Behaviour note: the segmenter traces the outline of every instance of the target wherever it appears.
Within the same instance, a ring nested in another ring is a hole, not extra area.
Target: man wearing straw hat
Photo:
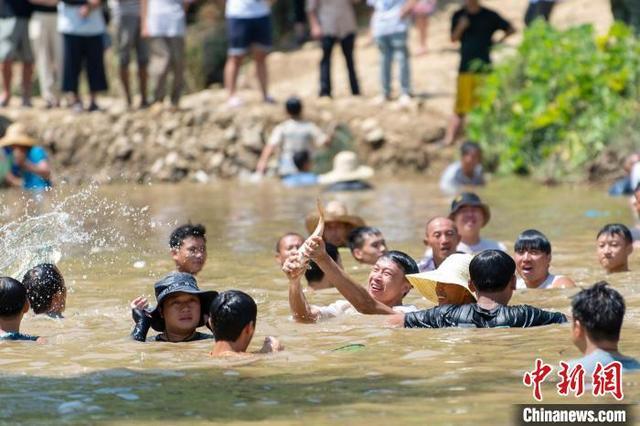
[[[359,164],[356,154],[350,151],[341,151],[333,158],[333,169],[329,172],[319,176],[318,181],[321,185],[327,185],[325,191],[335,192],[342,191],[356,191],[373,189],[372,187],[366,180],[371,178],[374,173],[373,169],[368,166]]]
[[[356,215],[350,215],[345,205],[338,201],[331,201],[326,206],[324,210],[325,221],[325,225],[323,237],[325,241],[339,247],[346,247],[348,243],[348,236],[353,229],[360,227],[365,226],[364,220],[360,217]],[[319,218],[317,213],[310,213],[305,220],[305,225],[308,232],[312,233],[318,222]]]
[[[403,305],[403,300],[410,290],[412,285],[406,279],[406,275],[417,273],[418,269],[414,260],[403,252],[395,251],[390,251],[381,256],[371,270],[366,288],[357,284],[330,258],[326,251],[324,241],[319,237],[313,237],[302,246],[303,256],[297,254],[290,256],[284,264],[283,269],[289,280],[289,302],[294,319],[301,322],[311,322],[346,315],[359,314],[374,314],[389,315],[401,312],[412,312],[418,310],[415,306]],[[301,277],[306,269],[306,259],[311,259],[317,264],[346,300],[339,300],[327,306],[313,306],[308,303],[301,287]]]
[[[47,154],[43,147],[37,145],[37,141],[29,135],[24,125],[20,123],[13,123],[7,129],[4,136],[0,141],[0,147],[7,149],[12,165],[11,171],[6,175],[6,179],[9,184],[13,186],[18,186],[24,189],[34,191],[41,191],[51,187],[51,169]]]
[[[476,300],[468,285],[469,281],[469,265],[473,257],[469,254],[455,253],[445,259],[436,270],[415,274],[406,275],[407,280],[425,297],[430,301],[437,305],[462,305],[470,303],[475,303]]]

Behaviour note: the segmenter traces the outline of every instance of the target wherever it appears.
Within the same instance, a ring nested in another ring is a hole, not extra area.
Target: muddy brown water
[[[522,375],[538,357],[553,365],[580,355],[570,342],[568,325],[528,329],[464,330],[401,330],[385,328],[381,317],[359,316],[306,325],[290,320],[286,280],[273,260],[275,239],[287,230],[304,232],[303,217],[313,208],[318,190],[286,190],[268,182],[258,185],[225,182],[208,185],[113,186],[99,189],[94,197],[143,209],[144,213],[135,221],[106,212],[93,212],[84,226],[100,228],[95,234],[117,232],[107,249],[93,251],[90,243],[68,248],[61,265],[70,289],[64,321],[26,316],[22,331],[48,337],[49,344],[0,343],[0,423],[155,424],[243,423],[292,424],[510,424],[513,404],[533,402],[531,389],[522,385]],[[127,339],[132,325],[127,302],[139,294],[152,295],[152,282],[173,268],[165,243],[173,225],[189,220],[207,225],[209,261],[198,278],[201,288],[245,290],[255,298],[260,312],[253,347],[257,349],[264,335],[277,335],[287,348],[283,353],[250,362],[218,361],[208,357],[211,341],[184,344],[136,343]],[[570,275],[582,286],[604,278],[595,257],[595,232],[606,222],[632,223],[627,199],[606,197],[604,188],[562,186],[550,188],[519,180],[497,180],[480,193],[491,206],[493,216],[483,235],[503,241],[511,248],[516,234],[527,228],[537,228],[547,234],[553,245],[552,272]],[[377,182],[376,192],[322,198],[344,199],[352,211],[382,229],[390,246],[420,258],[425,248],[421,244],[425,218],[446,212],[449,201],[434,185],[415,180],[398,182]],[[632,272],[606,277],[625,296],[628,308],[621,347],[623,352],[640,357],[638,272],[640,265],[635,254],[631,262]],[[519,291],[512,301],[569,312],[569,290]],[[627,375],[624,383],[625,403],[639,402],[638,376]],[[543,384],[545,402],[590,402],[593,398],[558,398],[553,382]],[[366,283],[367,272],[342,251],[345,266],[359,282]],[[334,290],[307,294],[312,303],[328,304],[340,297]],[[405,301],[427,309],[432,305],[414,291]],[[6,206],[15,200],[13,194],[3,194]],[[333,350],[351,344],[365,345],[338,351]]]

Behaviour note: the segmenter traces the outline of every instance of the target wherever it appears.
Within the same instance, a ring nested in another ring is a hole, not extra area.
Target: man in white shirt
[[[283,270],[289,279],[289,301],[292,314],[295,320],[301,322],[315,322],[319,320],[356,313],[389,315],[417,311],[416,307],[403,305],[402,301],[412,287],[405,275],[418,273],[418,268],[414,260],[403,252],[397,251],[390,251],[381,256],[371,270],[366,288],[355,283],[327,254],[323,240],[319,237],[313,237],[305,243],[301,249],[304,256],[316,263],[343,296],[347,300],[340,300],[328,306],[317,306],[309,305],[302,290],[301,278],[306,268],[306,261],[296,253],[288,258],[284,265]]]
[[[489,249],[506,251],[505,245],[496,241],[480,238],[480,230],[489,222],[491,216],[489,207],[481,201],[481,199],[475,193],[465,192],[456,197],[452,203],[449,218],[453,220],[460,235],[461,240],[458,245],[457,250],[464,253],[472,254],[476,254]]]

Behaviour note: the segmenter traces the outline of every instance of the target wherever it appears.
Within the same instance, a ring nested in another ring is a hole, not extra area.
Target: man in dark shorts
[[[228,91],[228,106],[233,107],[239,107],[243,102],[236,94],[236,84],[242,62],[245,56],[252,50],[256,68],[256,75],[261,88],[263,100],[267,103],[274,103],[273,99],[268,95],[268,73],[266,61],[267,56],[272,46],[272,30],[270,6],[268,0],[227,0],[225,13],[227,24],[227,34],[229,46],[227,60],[224,73],[225,86]]]
[[[465,0],[465,6],[453,14],[451,32],[451,42],[461,41],[461,58],[457,83],[457,92],[455,108],[455,112],[450,122],[443,142],[444,146],[453,144],[459,132],[463,129],[465,116],[476,104],[475,92],[480,84],[482,73],[488,69],[491,63],[490,53],[493,42],[492,38],[494,33],[499,30],[503,30],[504,36],[497,42],[499,43],[515,32],[511,24],[493,10],[481,6],[479,0]]]
[[[161,333],[152,340],[164,342],[187,342],[208,339],[212,339],[214,335],[198,332],[197,328],[205,325],[205,316],[211,303],[218,293],[214,291],[203,291],[198,288],[195,277],[187,273],[173,272],[164,277],[153,286],[157,301],[156,307],[151,311],[147,311],[148,303],[146,298],[140,296],[131,302],[132,314],[135,325],[131,335],[135,341],[146,341],[146,337],[150,327]]]
[[[407,328],[435,328],[456,327],[479,328],[514,327],[520,328],[563,323],[568,322],[566,317],[563,313],[547,311],[527,305],[507,306],[514,292],[516,279],[515,275],[516,265],[512,258],[501,250],[486,250],[475,256],[469,266],[469,272],[470,278],[469,289],[476,294],[477,303],[461,305],[442,305],[431,309],[409,313],[396,315],[390,320],[390,324]]]
[[[20,327],[23,316],[27,313],[30,307],[27,296],[27,292],[24,286],[18,281],[9,277],[0,277],[0,341],[36,341],[40,339],[36,336],[32,336],[24,334],[20,332]]]

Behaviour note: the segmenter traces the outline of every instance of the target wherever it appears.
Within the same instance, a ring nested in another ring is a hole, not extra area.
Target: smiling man
[[[317,306],[309,305],[302,290],[301,277],[306,269],[306,262],[302,261],[297,255],[289,257],[282,268],[289,280],[289,301],[294,320],[301,322],[315,322],[319,320],[358,313],[365,314],[381,314],[386,315],[399,313],[412,312],[418,309],[414,306],[403,305],[403,299],[408,293],[412,287],[406,278],[407,274],[417,273],[418,269],[414,260],[403,252],[397,251],[390,251],[381,256],[373,266],[368,278],[368,282],[366,287],[361,286],[354,282],[327,254],[323,240],[319,237],[313,237],[302,248],[304,254],[318,265],[346,300],[340,300],[328,306]]]
[[[460,237],[454,222],[450,219],[445,217],[434,217],[427,222],[425,234],[423,242],[428,248],[424,258],[418,262],[419,272],[426,272],[435,270],[446,258],[457,251],[457,247],[460,242]]]
[[[608,274],[613,273],[629,271],[628,259],[633,250],[633,239],[630,231],[625,225],[619,224],[607,224],[598,232],[597,239],[597,253],[599,262]]]
[[[536,230],[529,229],[523,232],[519,235],[514,245],[515,259],[518,278],[516,284],[516,289],[534,288],[539,289],[562,288],[571,288],[575,287],[575,283],[569,277],[551,274],[549,270],[551,259],[551,244],[544,234]]]
[[[206,231],[204,226],[199,224],[193,225],[189,223],[176,228],[172,233],[170,237],[169,244],[172,257],[176,265],[177,271],[186,273],[196,275],[202,270],[207,259],[206,238]]]
[[[504,244],[495,241],[484,239],[480,237],[480,231],[489,222],[491,215],[489,207],[481,201],[480,197],[474,193],[468,192],[462,193],[453,200],[449,217],[455,224],[461,239],[457,247],[457,251],[470,254],[476,254],[486,250],[499,250],[506,251]]]

